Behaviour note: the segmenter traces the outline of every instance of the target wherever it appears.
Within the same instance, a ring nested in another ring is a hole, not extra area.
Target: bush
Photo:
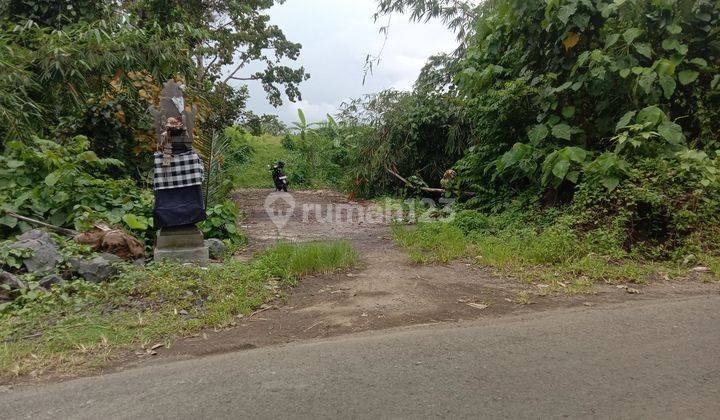
[[[643,256],[655,259],[670,259],[676,250],[680,250],[701,238],[706,245],[706,251],[713,252],[718,251],[718,241],[702,232],[713,232],[720,224],[720,187],[714,185],[717,181],[705,179],[703,167],[714,172],[718,161],[706,158],[696,163],[683,163],[671,158],[644,158],[628,171],[626,180],[610,193],[602,185],[590,181],[581,183],[575,195],[573,210],[578,219],[578,227],[585,230],[600,228],[610,228],[616,232],[614,242],[620,242],[629,250],[637,250]],[[710,182],[709,187],[705,187],[704,182]]]
[[[399,2],[415,11],[415,19],[441,17],[465,29],[464,47],[455,57],[432,57],[411,93],[387,91],[346,105],[339,121],[349,142],[347,163],[351,175],[345,184],[360,197],[397,192],[403,185],[386,171],[392,168],[407,178],[435,187],[445,169],[453,166],[458,175],[451,187],[476,193],[463,206],[491,215],[507,214],[517,200],[525,202],[525,209],[554,207],[573,216],[578,236],[600,231],[592,241],[654,259],[672,259],[681,254],[716,248],[714,236],[718,222],[718,196],[720,189],[718,150],[720,95],[720,49],[715,28],[720,24],[720,6],[713,0],[642,1],[506,0],[479,2],[472,14],[460,7],[443,7],[444,1]],[[458,225],[465,231],[473,229],[472,215],[462,215]],[[387,13],[398,5],[387,4],[380,8]]]
[[[239,231],[237,224],[240,213],[234,201],[229,200],[211,207],[206,210],[208,218],[198,225],[206,238],[214,238],[228,241],[230,245],[240,245],[246,243],[247,239]]]
[[[296,144],[293,138],[290,134],[286,134],[283,138],[282,143],[282,147],[286,149],[287,150],[291,150],[291,151],[296,149]]]
[[[7,144],[5,154],[0,156],[0,201],[4,210],[43,220],[55,225],[80,230],[87,230],[96,222],[105,222],[121,226],[137,236],[145,239],[146,243],[152,243],[153,209],[153,192],[138,188],[132,180],[112,180],[104,173],[108,168],[122,166],[121,162],[110,159],[101,159],[88,149],[89,145],[87,138],[80,136],[66,142],[56,142],[34,138],[26,142],[14,141]],[[0,234],[5,237],[30,228],[27,224],[9,216],[0,217]]]
[[[456,226],[466,234],[468,234],[474,231],[484,231],[490,227],[490,223],[487,216],[479,212],[471,210],[463,210],[456,213],[453,223]]]

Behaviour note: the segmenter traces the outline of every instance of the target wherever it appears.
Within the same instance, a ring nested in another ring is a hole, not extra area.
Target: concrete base
[[[154,257],[156,261],[168,261],[182,263],[191,263],[206,266],[209,261],[209,248],[205,245],[202,233],[195,225],[161,229],[158,233]]]

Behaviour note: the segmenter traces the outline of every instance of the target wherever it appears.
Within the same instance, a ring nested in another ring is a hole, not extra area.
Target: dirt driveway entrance
[[[278,229],[265,210],[265,201],[271,190],[241,190],[235,197],[247,215],[243,226],[250,238],[251,247],[240,258],[246,258],[278,241],[300,242],[340,238],[350,240],[362,256],[362,264],[353,271],[327,276],[303,278],[297,288],[289,291],[286,299],[280,299],[251,317],[238,319],[236,327],[221,331],[210,331],[193,338],[183,340],[163,352],[165,356],[184,358],[363,331],[414,325],[498,317],[508,314],[529,314],[554,308],[591,306],[634,299],[678,298],[717,291],[717,285],[662,283],[644,287],[641,295],[630,295],[612,286],[601,286],[597,294],[589,296],[563,296],[547,297],[530,306],[515,303],[516,294],[528,286],[516,280],[499,277],[469,261],[458,261],[445,265],[424,266],[413,263],[392,240],[387,220],[378,224],[373,204],[348,202],[344,196],[332,191],[300,191],[292,193],[296,209],[282,229]],[[329,223],[323,220],[328,206],[361,206],[367,214],[373,214],[374,223],[358,220]],[[305,210],[317,205],[322,209],[321,218]]]

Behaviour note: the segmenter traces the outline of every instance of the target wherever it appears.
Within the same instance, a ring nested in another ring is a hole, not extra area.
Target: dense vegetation
[[[680,259],[717,250],[718,214],[720,198],[718,139],[720,132],[720,5],[711,0],[559,0],[549,1],[489,0],[484,2],[389,0],[380,2],[379,15],[400,11],[411,12],[414,19],[440,17],[459,32],[460,46],[453,55],[432,57],[411,92],[388,91],[346,104],[338,117],[337,129],[324,135],[343,151],[334,153],[334,163],[348,169],[343,186],[361,197],[398,192],[405,186],[386,170],[391,168],[417,185],[446,186],[449,193],[462,199],[462,207],[493,215],[520,208],[535,214],[553,209],[555,216],[568,215],[573,232],[582,236],[599,231],[614,239],[616,248],[647,258]],[[441,184],[444,171],[453,168],[459,176]]]
[[[258,119],[266,130],[278,126],[277,118],[256,116],[244,108],[248,93],[246,86],[234,87],[232,82],[258,81],[264,86],[271,104],[281,104],[283,92],[291,101],[300,98],[298,85],[308,77],[303,68],[290,68],[277,62],[297,59],[301,45],[288,41],[278,27],[269,24],[266,12],[275,2],[271,0],[235,1],[164,1],[8,0],[0,2],[0,209],[59,225],[84,230],[97,221],[118,225],[152,242],[152,199],[146,190],[152,177],[151,163],[156,141],[148,106],[156,105],[163,83],[171,78],[184,83],[187,100],[199,108],[195,145],[206,163],[206,199],[212,219],[203,225],[205,233],[236,241],[240,239],[233,226],[238,213],[228,201],[232,183],[224,174],[246,161],[251,149],[226,128],[244,121],[249,127]],[[0,212],[0,237],[10,236],[30,226]],[[255,72],[245,70],[251,64]]]
[[[68,267],[72,258],[95,258],[90,249],[67,238],[54,237],[61,254],[51,273],[30,271],[21,263],[37,251],[11,248],[15,236],[36,226],[16,218],[17,214],[43,223],[84,232],[100,225],[120,228],[141,240],[150,251],[154,240],[152,178],[152,154],[156,149],[156,137],[149,106],[157,106],[163,83],[173,79],[184,86],[186,104],[197,107],[195,146],[205,165],[204,195],[208,218],[199,225],[207,237],[223,239],[232,251],[245,240],[238,224],[239,210],[231,198],[233,180],[230,174],[247,163],[253,152],[245,132],[235,126],[239,124],[264,130],[283,130],[276,117],[256,116],[245,108],[248,81],[260,82],[273,105],[300,99],[299,84],[308,78],[303,68],[285,65],[298,59],[301,45],[287,40],[281,29],[269,23],[267,12],[278,0],[187,1],[161,0],[0,0],[0,326],[0,377],[41,369],[85,365],[90,358],[104,359],[112,350],[138,344],[148,339],[166,339],[191,329],[227,324],[236,314],[248,312],[275,296],[268,279],[274,277],[285,283],[294,276],[352,263],[352,249],[341,244],[278,248],[247,264],[228,262],[227,266],[204,270],[152,264],[141,270],[118,262],[124,274],[100,284],[84,281]],[[277,261],[290,259],[300,254],[305,264],[279,267]],[[56,276],[52,284],[41,282],[46,273]],[[186,309],[189,316],[177,316]]]

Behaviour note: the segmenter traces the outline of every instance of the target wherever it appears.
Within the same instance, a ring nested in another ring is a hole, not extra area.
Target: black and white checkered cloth
[[[163,167],[163,155],[160,151],[154,154],[154,189],[159,190],[179,188],[197,185],[202,185],[204,176],[204,169],[202,161],[195,151],[192,151],[172,156],[172,160],[169,167]]]

